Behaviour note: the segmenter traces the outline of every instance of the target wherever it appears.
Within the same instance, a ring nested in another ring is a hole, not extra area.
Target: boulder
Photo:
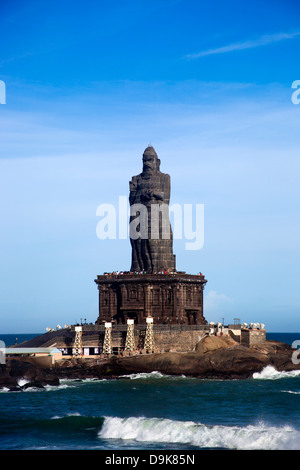
[[[218,349],[222,349],[234,346],[238,346],[239,343],[238,343],[230,337],[228,336],[204,336],[196,346],[195,351],[196,353],[200,354],[204,354],[208,352],[214,351]]]
[[[8,388],[11,390],[20,390],[32,387],[42,388],[46,385],[59,385],[59,377],[54,373],[49,373],[49,369],[43,369],[37,365],[24,360],[9,359],[4,367],[1,368],[0,375],[0,388]],[[19,379],[26,379],[26,384],[22,386],[19,385]]]
[[[37,372],[37,366],[25,360],[17,360],[13,359],[9,361],[7,361],[7,370],[10,376],[12,377],[25,378],[29,380],[33,380],[36,376]]]

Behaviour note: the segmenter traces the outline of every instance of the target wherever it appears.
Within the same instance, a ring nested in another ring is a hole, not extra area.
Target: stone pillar
[[[148,284],[144,286],[144,316],[148,317],[151,313],[151,286]]]
[[[175,283],[172,287],[173,302],[172,317],[171,323],[176,319],[177,309],[177,286]]]
[[[114,288],[113,290],[112,285],[109,285],[108,290],[108,294],[109,312],[109,318],[113,318],[117,312],[116,311],[116,303],[115,298],[116,294]]]
[[[185,317],[185,312],[184,308],[185,296],[184,286],[180,283],[178,286],[178,291],[179,289],[178,296],[178,302],[177,307],[176,316],[178,323],[180,323],[180,319]]]

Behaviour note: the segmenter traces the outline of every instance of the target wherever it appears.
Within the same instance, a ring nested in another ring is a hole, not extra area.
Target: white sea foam
[[[184,379],[188,378],[184,375],[174,375],[162,374],[161,372],[157,371],[151,371],[153,372],[145,373],[136,373],[119,376],[122,378],[129,378],[133,380],[138,379],[156,379],[167,378],[173,380]]]
[[[52,420],[59,419],[64,419],[65,417],[80,416],[82,415],[78,412],[73,412],[75,413],[67,413],[66,415],[60,416],[56,415],[51,418]]]
[[[264,368],[261,372],[254,373],[253,376],[254,379],[269,380],[275,380],[285,378],[299,377],[300,375],[300,370],[288,371],[277,371],[274,367],[269,365]]]
[[[19,378],[17,382],[18,386],[22,387],[26,384],[29,383],[29,380],[25,378]]]
[[[27,388],[23,390],[22,389],[22,393],[29,393],[33,392],[35,393],[40,392],[38,393],[45,392],[45,388],[43,387],[29,387]]]
[[[74,388],[86,383],[99,382],[108,382],[108,379],[102,378],[93,378],[77,379],[73,379],[63,378],[65,379],[60,379],[60,386],[64,386],[66,388]]]
[[[129,378],[133,380],[138,379],[151,379],[168,377],[157,371],[153,371],[149,373],[139,373],[124,375],[123,375],[119,377],[125,378]]]
[[[113,417],[105,417],[104,423],[102,428],[98,434],[100,438],[113,439],[135,440],[141,442],[177,443],[191,445],[203,448],[220,448],[244,450],[266,450],[299,449],[300,433],[289,426],[276,427],[266,425],[263,423],[241,427],[237,426],[228,426],[216,425],[210,426],[190,421],[176,421],[168,419],[136,417],[125,418]]]
[[[92,378],[88,378],[82,379],[83,384],[84,383],[95,382],[106,382],[109,380],[104,378],[90,377]]]
[[[66,384],[60,384],[58,385],[45,385],[44,388],[45,391],[54,391],[70,388],[73,388]]]
[[[64,384],[61,384],[57,385],[46,385],[42,387],[29,387],[22,390],[22,392],[27,392],[25,393],[32,392],[53,392],[64,389],[72,388],[72,386]]]

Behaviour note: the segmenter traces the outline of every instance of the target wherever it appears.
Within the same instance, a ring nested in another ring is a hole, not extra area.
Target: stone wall
[[[197,343],[208,333],[208,329],[204,327],[194,327],[171,325],[167,326],[159,325],[153,325],[154,345],[156,352],[186,352],[193,351]],[[123,349],[125,345],[127,328],[116,327],[112,329],[112,347]],[[136,325],[134,331],[136,349],[143,350],[145,341],[146,327]],[[101,342],[102,336],[101,334],[100,342]],[[104,332],[103,334],[103,339],[104,341]]]
[[[248,347],[255,346],[256,344],[260,344],[266,341],[266,330],[262,329],[242,329],[241,332],[241,344]]]
[[[209,331],[208,325],[155,325],[154,323],[153,328],[155,351],[160,352],[173,352],[171,351],[184,352],[193,351],[196,345]],[[105,327],[101,325],[96,325],[92,326],[83,326],[82,331],[82,347],[98,347],[101,351],[104,343]],[[113,325],[111,332],[111,345],[115,353],[124,350],[127,333],[127,326],[123,325]],[[143,350],[145,341],[146,329],[146,325],[134,325],[134,334],[136,349]],[[61,348],[66,347],[70,350],[74,344],[75,332],[73,332],[73,341],[68,338],[68,344],[65,344],[61,341],[55,346]]]
[[[187,352],[194,351],[197,344],[205,335],[205,331],[197,330],[192,331],[178,331],[180,332],[171,331],[167,334],[164,332],[157,332],[154,336],[155,351],[160,352]]]

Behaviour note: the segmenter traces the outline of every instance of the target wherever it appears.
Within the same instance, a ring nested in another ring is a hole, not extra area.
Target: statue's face
[[[154,171],[157,167],[157,157],[154,155],[149,154],[147,155],[143,155],[143,171],[152,170]]]

